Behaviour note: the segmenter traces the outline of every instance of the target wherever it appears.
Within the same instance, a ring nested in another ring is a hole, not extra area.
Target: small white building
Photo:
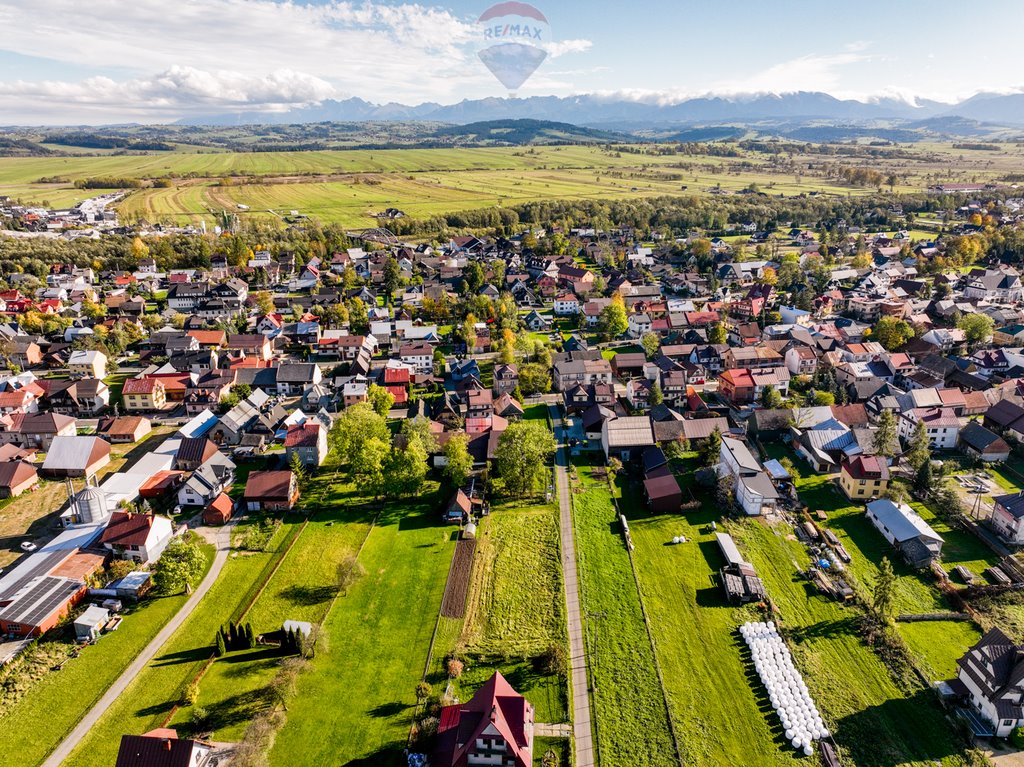
[[[77,641],[95,641],[99,636],[103,628],[109,620],[110,614],[107,609],[96,605],[89,605],[83,613],[74,620],[73,624]]]
[[[733,490],[737,503],[747,515],[756,516],[775,508],[779,500],[779,496],[774,484],[759,462],[742,440],[724,436],[721,441],[717,474],[720,478],[728,476],[733,479]]]

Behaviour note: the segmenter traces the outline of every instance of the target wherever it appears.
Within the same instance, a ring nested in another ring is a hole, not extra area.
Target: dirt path
[[[568,455],[565,447],[562,443],[562,429],[556,425],[554,430],[558,448],[556,455],[556,479],[560,510],[561,551],[570,645],[570,676],[573,713],[573,732],[575,744],[575,767],[593,767],[596,763],[593,743],[586,654],[581,613],[574,536],[574,529],[567,471]],[[561,420],[556,405],[548,405],[552,424],[558,424]]]

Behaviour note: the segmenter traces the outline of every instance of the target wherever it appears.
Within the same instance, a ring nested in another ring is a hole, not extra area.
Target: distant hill
[[[568,123],[529,119],[495,120],[447,126],[436,131],[434,135],[438,137],[459,138],[472,143],[485,143],[515,145],[565,143],[596,143],[614,141],[634,141],[634,137],[626,134],[576,126]]]
[[[1014,125],[1024,125],[1024,93],[1012,94],[1005,95],[1001,94],[982,93],[974,96],[947,110],[942,114],[989,122]]]
[[[714,96],[689,99],[672,104],[631,100],[590,94],[564,97],[547,96],[524,98],[488,98],[464,101],[449,105],[426,103],[414,106],[392,103],[377,105],[355,97],[341,101],[327,100],[318,105],[279,113],[246,112],[185,118],[179,124],[198,125],[281,124],[334,121],[436,121],[462,125],[499,120],[526,119],[564,122],[598,128],[635,129],[660,125],[742,121],[812,119],[852,121],[886,119],[926,119],[949,109],[949,105],[923,101],[915,106],[898,99],[883,99],[872,102],[839,99],[822,92],[796,92],[784,94],[762,94],[730,97]]]

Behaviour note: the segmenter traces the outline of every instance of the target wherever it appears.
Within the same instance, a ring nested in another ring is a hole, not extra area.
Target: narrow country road
[[[563,442],[563,431],[559,424],[561,420],[557,406],[549,404],[549,412],[558,446],[555,463],[556,481],[560,512],[561,552],[567,613],[567,622],[570,644],[571,695],[573,710],[573,730],[575,745],[575,767],[593,767],[596,763],[592,733],[587,664],[581,613],[575,549],[573,520],[567,471],[568,461],[567,449]]]
[[[178,628],[182,625],[215,582],[228,558],[231,534],[235,520],[209,534],[205,530],[197,531],[216,545],[216,554],[210,569],[200,584],[182,607],[145,648],[43,763],[42,767],[58,767],[62,764],[100,718],[142,670],[157,654]]]

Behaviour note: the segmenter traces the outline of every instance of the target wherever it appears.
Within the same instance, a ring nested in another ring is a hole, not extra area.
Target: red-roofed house
[[[748,404],[754,401],[756,386],[748,368],[739,368],[723,371],[719,377],[719,394],[736,405]]]
[[[501,674],[496,672],[468,702],[444,707],[441,712],[437,746],[430,762],[437,767],[467,767],[471,765],[500,765],[504,767],[532,767],[534,712],[532,705],[513,689]]]
[[[285,446],[288,460],[291,461],[293,454],[297,454],[304,465],[315,467],[322,465],[326,458],[328,450],[326,430],[319,421],[313,420],[300,424],[293,425],[288,428],[285,440]]]
[[[173,537],[173,530],[170,520],[165,517],[116,510],[111,516],[101,537],[103,547],[112,552],[115,558],[134,561],[143,565],[157,560]]]
[[[233,512],[233,502],[229,496],[222,491],[207,507],[203,513],[203,519],[205,524],[210,525],[222,525],[230,520]]]
[[[152,378],[133,378],[125,380],[122,391],[122,400],[126,410],[132,412],[161,410],[165,408],[167,400],[165,387],[162,379]]]
[[[885,459],[877,456],[869,456],[860,455],[842,461],[840,472],[840,484],[843,490],[851,500],[865,500],[881,497],[887,489],[890,474]]]

